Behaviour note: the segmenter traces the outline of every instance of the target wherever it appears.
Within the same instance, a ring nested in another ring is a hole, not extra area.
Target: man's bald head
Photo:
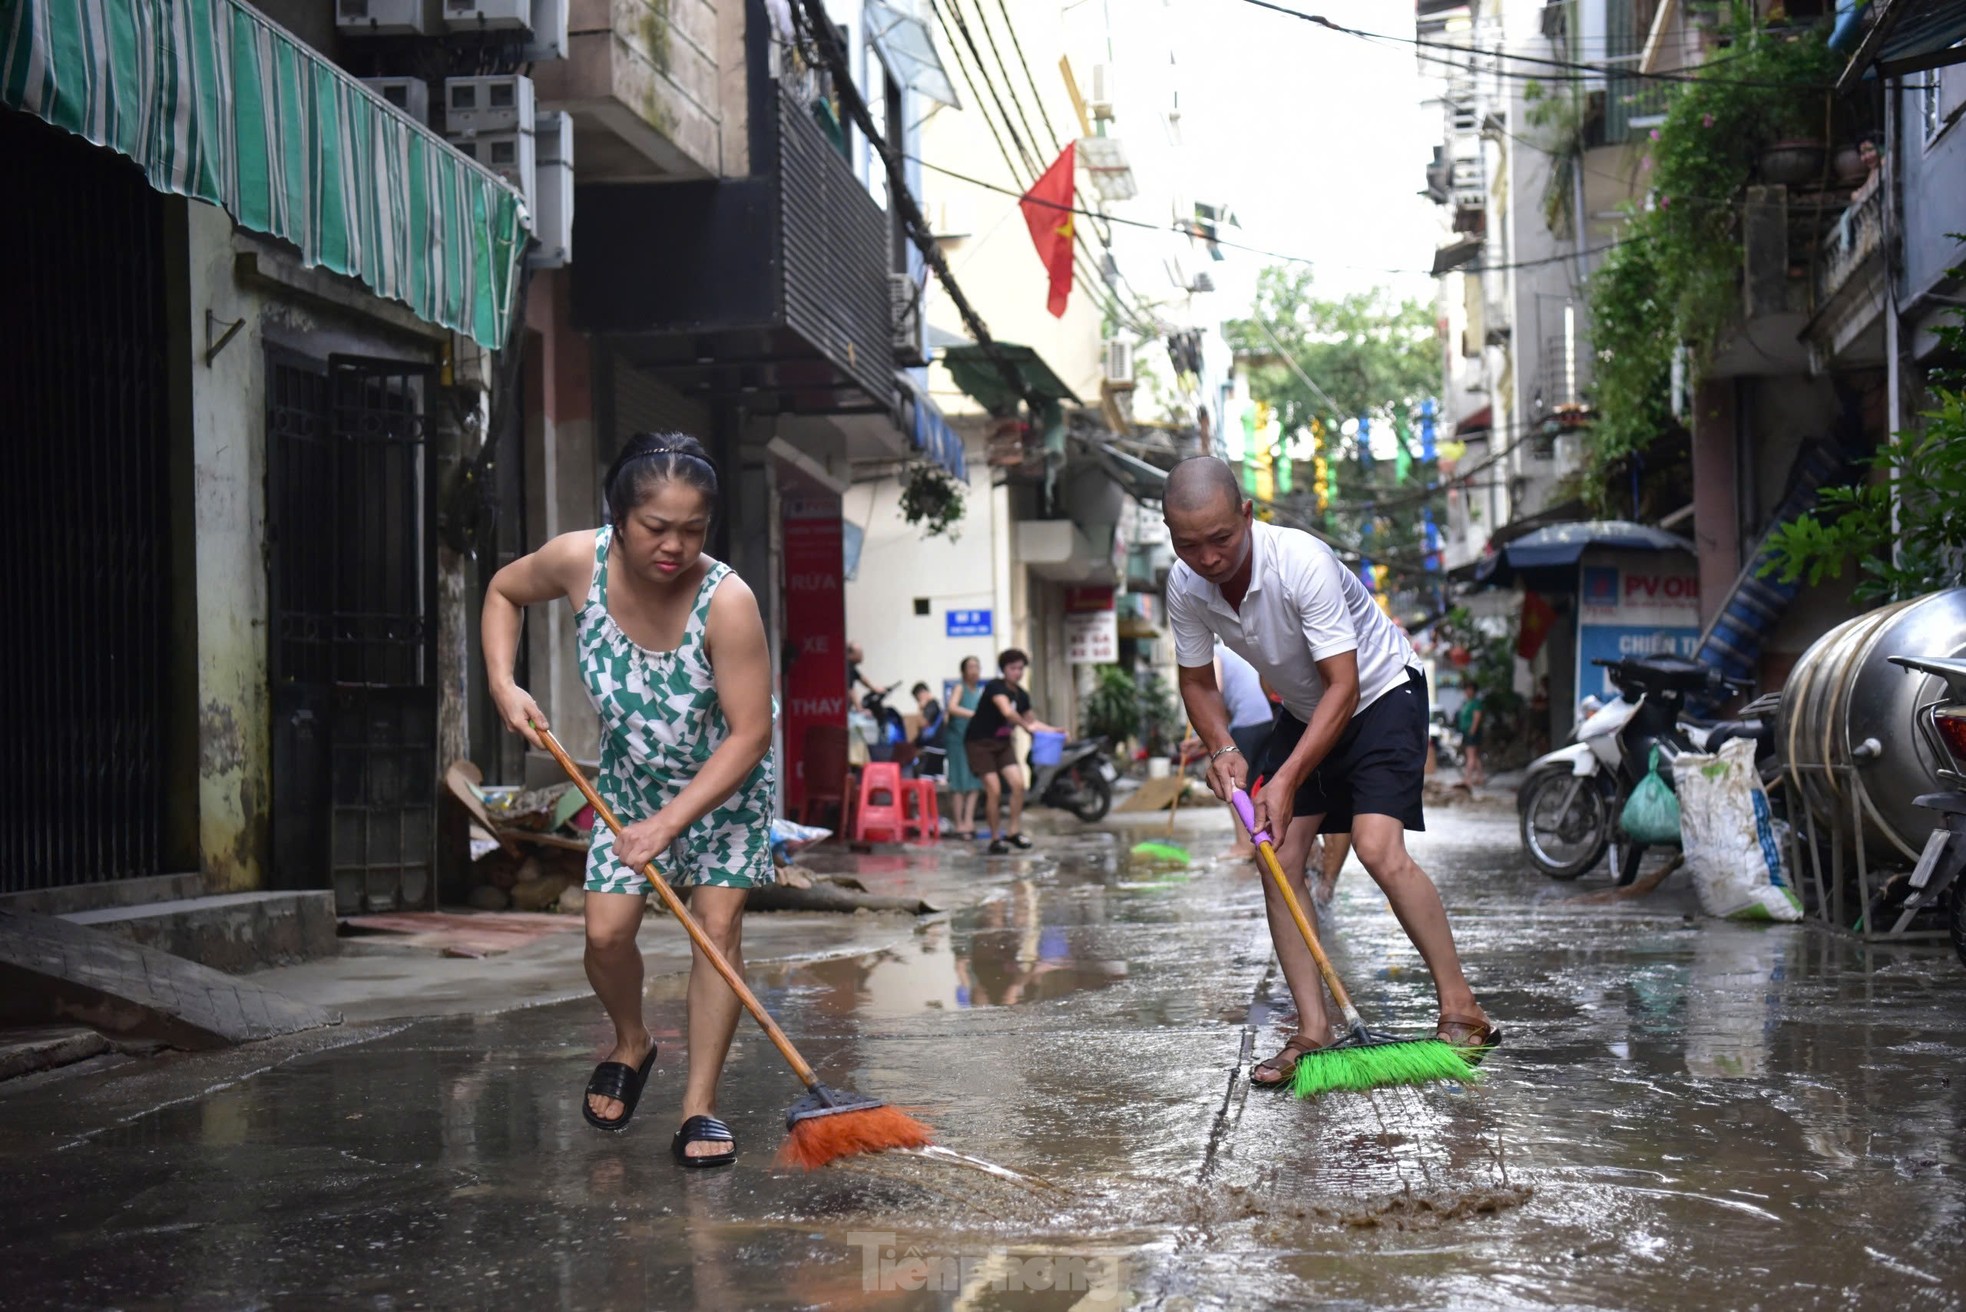
[[[1211,511],[1224,502],[1231,511],[1239,510],[1243,502],[1242,490],[1234,472],[1226,462],[1214,456],[1196,456],[1178,462],[1168,474],[1163,495],[1164,514],[1171,515]]]

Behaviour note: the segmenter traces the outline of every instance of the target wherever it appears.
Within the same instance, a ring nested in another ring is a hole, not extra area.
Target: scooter
[[[1040,766],[1027,760],[1030,776],[1029,796],[1041,804],[1067,810],[1086,823],[1096,822],[1106,815],[1112,803],[1112,786],[1118,773],[1112,762],[1110,742],[1103,736],[1064,743],[1057,764]]]
[[[1660,752],[1662,777],[1670,784],[1672,759],[1688,751],[1712,751],[1736,736],[1757,741],[1757,758],[1772,756],[1773,730],[1759,715],[1763,702],[1756,702],[1757,716],[1717,722],[1694,719],[1683,714],[1688,697],[1719,698],[1746,688],[1694,662],[1666,654],[1592,662],[1605,670],[1620,696],[1600,705],[1593,696],[1583,700],[1572,742],[1532,762],[1517,799],[1523,846],[1532,863],[1553,879],[1576,880],[1610,853],[1620,886],[1633,882],[1646,847],[1621,841],[1618,824],[1626,798],[1648,770],[1654,747]]]
[[[869,759],[877,761],[891,761],[894,756],[894,749],[907,740],[905,721],[899,712],[886,705],[885,698],[901,686],[898,682],[883,689],[866,693],[862,699],[862,709],[874,720],[876,738],[869,743]]]
[[[1903,931],[1921,912],[1943,911],[1955,953],[1966,963],[1966,659],[1892,656],[1887,659],[1911,672],[1936,676],[1946,683],[1941,698],[1917,708],[1914,722],[1939,764],[1938,777],[1953,785],[1949,790],[1917,796],[1916,804],[1937,813],[1937,822],[1910,876],[1894,898],[1890,889],[1891,909],[1900,911],[1893,932]]]

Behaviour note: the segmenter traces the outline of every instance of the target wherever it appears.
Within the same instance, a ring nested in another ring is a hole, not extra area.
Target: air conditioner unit
[[[424,0],[336,0],[335,12],[337,28],[349,36],[422,35],[426,29]]]
[[[421,124],[429,126],[429,84],[420,78],[383,77],[362,79],[364,85],[375,91],[387,102]]]
[[[1113,70],[1112,65],[1102,63],[1091,66],[1090,93],[1087,102],[1088,111],[1094,119],[1110,119],[1114,116],[1113,107]]]
[[[536,104],[532,80],[518,73],[486,76],[448,78],[445,82],[446,134],[453,136],[489,133],[520,132],[531,133],[536,127]]]
[[[913,366],[927,363],[922,330],[924,289],[909,273],[890,273],[891,322],[893,327],[893,348],[897,364]]]
[[[531,32],[533,0],[443,0],[443,15],[446,26],[453,30],[513,30]]]
[[[1104,381],[1113,385],[1131,385],[1134,381],[1133,352],[1134,348],[1131,342],[1121,339],[1109,339],[1104,342]]]
[[[503,178],[522,194],[530,207],[535,204],[537,167],[534,135],[530,132],[507,132],[503,133],[480,133],[473,136],[452,136],[448,139],[460,151]]]
[[[568,44],[568,0],[531,0],[531,40],[521,53],[523,61],[534,62],[567,58]]]
[[[528,254],[528,263],[535,268],[559,268],[570,262],[573,212],[573,125],[570,113],[546,111],[539,114],[534,138],[536,159],[536,189],[530,198],[534,237],[538,243]]]

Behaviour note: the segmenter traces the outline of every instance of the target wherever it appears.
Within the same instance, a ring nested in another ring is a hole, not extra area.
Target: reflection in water
[[[1048,922],[1044,894],[1032,880],[1017,880],[1006,895],[924,927],[912,943],[856,957],[801,964],[783,973],[781,987],[821,994],[825,1011],[871,1019],[895,1019],[930,1010],[1004,1006],[1041,1002],[1108,985],[1128,975],[1126,961],[1092,958],[1074,947],[1074,934],[1085,918],[1085,902],[1060,898]]]

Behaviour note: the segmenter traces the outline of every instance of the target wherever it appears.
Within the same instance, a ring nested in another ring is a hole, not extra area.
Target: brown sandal
[[[1251,1070],[1250,1083],[1256,1088],[1287,1088],[1291,1086],[1297,1064],[1301,1057],[1320,1050],[1325,1046],[1313,1042],[1304,1034],[1300,1033],[1292,1036],[1278,1053],[1254,1065]],[[1265,1070],[1280,1072],[1280,1078],[1273,1080],[1258,1080],[1255,1073]]]
[[[1471,1063],[1478,1063],[1488,1050],[1500,1046],[1503,1037],[1502,1030],[1483,1013],[1477,1012],[1473,1014],[1454,1014],[1442,1013],[1437,1023],[1436,1038],[1464,1051],[1465,1058]]]

